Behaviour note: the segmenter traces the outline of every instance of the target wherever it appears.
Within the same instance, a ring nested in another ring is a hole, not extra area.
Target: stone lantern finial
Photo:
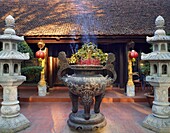
[[[155,31],[155,35],[160,35],[158,36],[162,35],[166,35],[166,32],[163,30],[165,26],[163,25],[165,25],[165,21],[163,17],[159,15],[156,19],[155,21],[156,29],[158,30]]]
[[[159,15],[156,19],[155,22],[155,24],[157,28],[161,28],[164,27],[165,23],[165,21],[163,17]]]
[[[15,27],[15,19],[10,15],[8,15],[5,20],[5,23],[6,27]]]
[[[15,26],[15,19],[10,15],[8,15],[5,20],[5,24],[6,28],[4,31],[4,34],[7,34],[16,35],[16,33],[14,29],[13,29]]]

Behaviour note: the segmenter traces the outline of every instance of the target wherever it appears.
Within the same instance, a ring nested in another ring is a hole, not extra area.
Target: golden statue
[[[37,44],[40,49],[40,50],[44,52],[44,58],[40,58],[38,59],[39,63],[40,66],[44,68],[42,69],[41,73],[41,77],[39,82],[38,83],[39,95],[41,96],[45,96],[47,92],[47,85],[45,80],[46,70],[46,62],[47,52],[47,48],[46,48],[43,50],[42,50],[45,46],[45,44],[41,39]]]
[[[128,81],[127,85],[130,86],[134,86],[133,79],[132,65],[132,60],[128,55]],[[128,54],[129,56],[129,53]]]

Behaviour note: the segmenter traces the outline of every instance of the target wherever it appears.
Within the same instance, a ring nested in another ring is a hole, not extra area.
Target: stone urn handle
[[[61,80],[61,79],[64,75],[68,74],[67,71],[67,70],[71,70],[70,66],[66,57],[66,55],[64,51],[63,51],[59,52],[58,58],[59,60],[59,69],[57,75],[60,80]]]
[[[112,83],[117,79],[117,75],[115,70],[114,67],[115,58],[115,54],[111,53],[109,53],[108,56],[108,60],[106,61],[106,65],[104,66],[104,70],[105,70],[107,71],[103,74],[107,75],[112,78]]]

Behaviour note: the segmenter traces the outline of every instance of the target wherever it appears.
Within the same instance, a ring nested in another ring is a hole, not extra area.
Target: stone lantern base
[[[127,96],[131,97],[135,96],[135,86],[133,85],[127,85],[127,93],[126,91],[127,95]]]
[[[143,127],[147,128],[156,132],[163,133],[169,133],[170,131],[170,118],[166,119],[164,118],[160,118],[156,117],[152,114],[151,114],[147,116],[143,122]]]
[[[21,115],[15,116],[17,117],[7,118],[0,116],[0,132],[3,133],[14,133],[24,129],[30,126],[30,122],[29,121],[24,115],[20,114]]]
[[[29,120],[22,114],[20,112],[20,107],[18,99],[18,89],[17,89],[20,84],[22,84],[22,82],[26,80],[26,77],[24,76],[0,76],[0,83],[3,89],[3,100],[1,108],[0,125],[0,133],[14,133],[23,129],[27,128],[30,124]]]
[[[38,96],[46,96],[47,92],[47,86],[45,84],[44,86],[38,85]]]

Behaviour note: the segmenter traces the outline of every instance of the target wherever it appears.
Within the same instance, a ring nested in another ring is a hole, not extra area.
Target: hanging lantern
[[[137,56],[138,58],[138,54],[135,50],[131,50],[133,51],[129,52],[129,58],[133,59],[132,60],[132,62],[136,61]]]
[[[40,50],[36,52],[36,57],[39,58],[44,59],[45,55],[45,53],[41,50]]]

